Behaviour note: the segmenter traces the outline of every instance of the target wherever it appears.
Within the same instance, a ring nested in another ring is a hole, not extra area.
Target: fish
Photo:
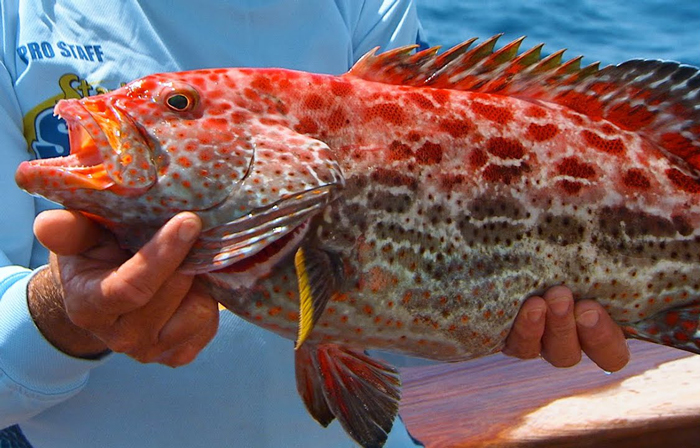
[[[577,299],[597,299],[629,336],[700,354],[700,76],[698,68],[670,61],[633,60],[601,68],[599,63],[582,66],[580,57],[565,59],[561,50],[544,56],[541,44],[520,52],[523,37],[496,48],[500,34],[477,44],[475,38],[449,49],[407,47],[366,53],[346,74],[337,76],[274,68],[221,68],[149,75],[103,95],[58,101],[54,112],[68,123],[71,151],[69,156],[21,163],[15,174],[19,187],[89,215],[113,232],[123,246],[136,251],[170,218],[181,211],[195,212],[204,229],[180,269],[199,276],[220,304],[245,319],[294,342],[297,389],[311,416],[324,426],[336,419],[361,447],[383,446],[398,412],[401,382],[397,368],[366,354],[366,350],[381,350],[446,362],[467,360],[500,351],[523,300],[559,283],[569,286]]]

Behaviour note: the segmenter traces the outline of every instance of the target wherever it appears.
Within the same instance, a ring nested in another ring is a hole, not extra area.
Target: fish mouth
[[[217,271],[225,268],[231,272],[244,271],[253,265],[264,263],[279,259],[296,248],[309,229],[311,220],[332,201],[336,187],[331,185],[326,185],[285,198],[270,207],[259,209],[223,225],[203,232],[182,268],[185,272],[198,273]]]
[[[146,146],[149,154],[152,150],[135,124],[131,122],[127,115],[114,106],[108,107],[96,97],[96,99],[75,99],[58,101],[53,113],[65,121],[68,128],[70,147],[70,155],[46,159],[38,159],[24,162],[19,166],[15,177],[18,185],[29,192],[44,187],[71,189],[106,190],[118,190],[122,193],[129,189],[142,191],[153,183],[155,176],[141,176],[142,182],[128,182],[123,173],[133,156],[126,151],[120,139],[126,132],[131,136],[137,136],[138,142],[132,137],[130,146]]]
[[[79,118],[75,120],[65,119],[68,127],[70,146],[70,154],[66,156],[27,161],[20,164],[16,173],[16,182],[22,188],[31,192],[39,179],[43,179],[47,182],[52,179],[61,181],[51,185],[55,187],[64,186],[68,188],[81,188],[95,190],[106,190],[115,184],[106,171],[94,137],[78,122]]]

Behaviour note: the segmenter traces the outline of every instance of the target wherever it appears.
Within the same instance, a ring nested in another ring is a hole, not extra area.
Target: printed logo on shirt
[[[30,149],[34,154],[36,158],[48,158],[68,155],[70,151],[68,129],[64,120],[59,118],[53,114],[53,108],[60,99],[79,99],[88,96],[107,92],[110,90],[100,85],[92,84],[75,74],[69,73],[61,76],[58,81],[61,93],[44,101],[28,112],[24,117],[24,127],[25,137]]]
[[[101,45],[83,45],[68,43],[61,41],[53,44],[44,40],[43,42],[30,42],[17,48],[17,53],[19,57],[24,63],[28,64],[30,60],[35,61],[45,59],[64,58],[95,62],[103,62],[104,54]]]

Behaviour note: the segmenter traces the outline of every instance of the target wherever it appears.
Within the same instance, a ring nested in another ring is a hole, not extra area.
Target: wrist
[[[27,286],[27,299],[29,312],[35,324],[46,340],[59,350],[70,356],[86,359],[97,359],[108,353],[109,349],[103,342],[90,332],[73,324],[65,310],[61,287],[52,274],[49,268],[37,272]]]

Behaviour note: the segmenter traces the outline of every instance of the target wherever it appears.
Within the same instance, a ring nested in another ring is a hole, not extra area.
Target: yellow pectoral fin
[[[328,301],[334,295],[337,283],[337,269],[334,269],[334,264],[330,254],[322,250],[318,249],[300,247],[295,254],[295,265],[298,284],[300,313],[298,335],[295,346],[296,350],[307,340],[315,325],[319,320]]]
[[[308,337],[314,325],[313,318],[314,311],[313,300],[309,285],[303,248],[299,248],[295,255],[295,265],[297,276],[299,293],[300,307],[300,313],[298,334],[295,349],[298,349]]]

